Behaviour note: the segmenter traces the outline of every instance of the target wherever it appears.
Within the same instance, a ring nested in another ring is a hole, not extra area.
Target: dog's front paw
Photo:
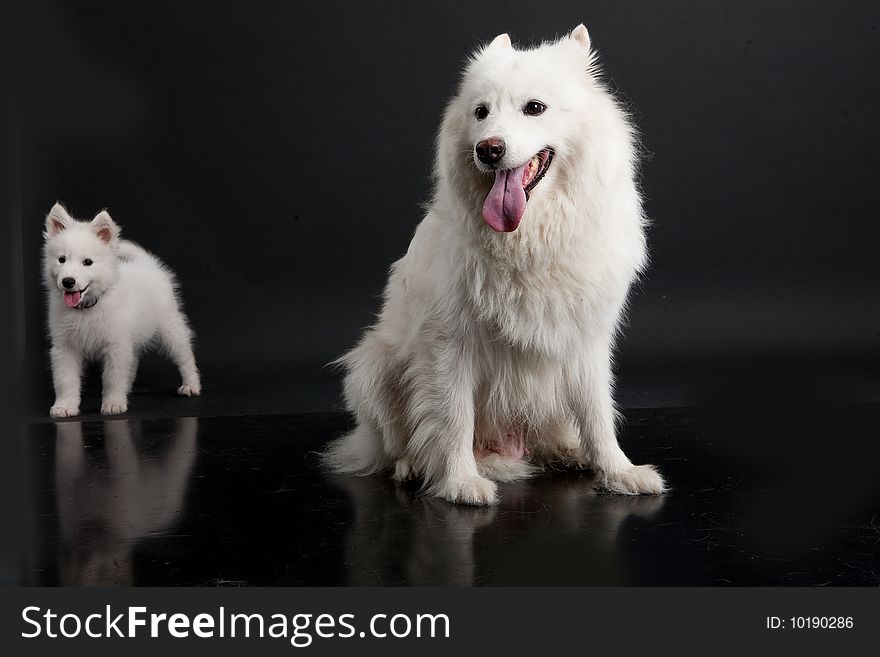
[[[177,394],[181,396],[192,397],[200,395],[201,389],[199,384],[182,384],[177,390]]]
[[[653,465],[631,466],[623,471],[611,473],[603,473],[600,478],[601,486],[610,492],[628,495],[637,495],[644,494],[655,495],[664,493],[667,489],[666,485],[662,477]]]
[[[108,399],[103,401],[101,408],[101,415],[119,415],[127,412],[127,401],[124,399],[120,400],[116,399]]]
[[[479,506],[491,505],[496,502],[497,485],[493,481],[481,476],[473,476],[462,478],[449,478],[434,488],[434,495],[455,503]]]
[[[73,417],[79,415],[80,412],[78,404],[60,402],[56,402],[51,408],[49,413],[51,418],[56,418]]]

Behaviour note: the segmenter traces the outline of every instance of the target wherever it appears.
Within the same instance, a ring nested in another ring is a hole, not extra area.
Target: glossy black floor
[[[588,474],[554,473],[523,483],[500,486],[501,502],[493,508],[467,508],[423,498],[383,477],[352,478],[323,475],[315,452],[349,425],[347,416],[335,413],[71,421],[33,424],[26,444],[30,457],[32,547],[20,583],[39,585],[125,584],[164,585],[880,585],[880,499],[877,474],[880,404],[816,407],[776,405],[746,412],[732,408],[628,410],[621,441],[634,461],[657,463],[673,487],[666,496],[631,498],[596,494]]]

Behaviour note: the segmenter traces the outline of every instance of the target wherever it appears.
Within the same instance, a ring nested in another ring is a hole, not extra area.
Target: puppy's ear
[[[589,50],[591,43],[588,31],[585,25],[581,23],[569,34],[570,38],[577,42],[586,49]]]
[[[512,48],[512,43],[510,38],[507,33],[497,35],[489,45],[488,48]]]
[[[66,210],[60,203],[56,202],[50,210],[45,219],[45,228],[44,237],[50,237],[56,235],[67,229],[71,224],[73,220],[69,215]]]
[[[103,242],[108,243],[118,238],[120,231],[119,227],[112,219],[107,211],[102,211],[91,221],[91,227],[93,231]]]

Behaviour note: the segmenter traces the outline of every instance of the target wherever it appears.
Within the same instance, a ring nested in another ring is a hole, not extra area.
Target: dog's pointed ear
[[[108,243],[118,238],[120,231],[119,226],[113,220],[105,209],[95,216],[91,223],[91,227],[94,232],[103,242]]]
[[[591,44],[588,31],[585,25],[581,23],[569,34],[570,38],[579,43],[583,48],[589,49]]]
[[[510,38],[507,33],[502,33],[495,37],[489,45],[488,48],[494,48],[498,47],[503,48],[512,48],[512,43]]]
[[[73,221],[69,214],[61,203],[56,202],[50,210],[45,219],[45,237],[54,236],[67,229]]]

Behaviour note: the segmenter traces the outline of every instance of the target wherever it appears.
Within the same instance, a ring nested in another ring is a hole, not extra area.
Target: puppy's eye
[[[488,117],[489,111],[487,107],[483,105],[479,105],[474,109],[474,114],[477,120],[482,120]]]
[[[543,113],[547,109],[545,105],[539,101],[531,100],[524,106],[523,110],[524,114],[531,116],[537,116]]]
[[[87,259],[84,259],[82,264],[87,267],[91,266],[93,264],[93,260],[89,258],[85,258]]]
[[[65,256],[62,256],[58,257],[58,262],[62,264],[63,264],[66,262],[66,258]]]

